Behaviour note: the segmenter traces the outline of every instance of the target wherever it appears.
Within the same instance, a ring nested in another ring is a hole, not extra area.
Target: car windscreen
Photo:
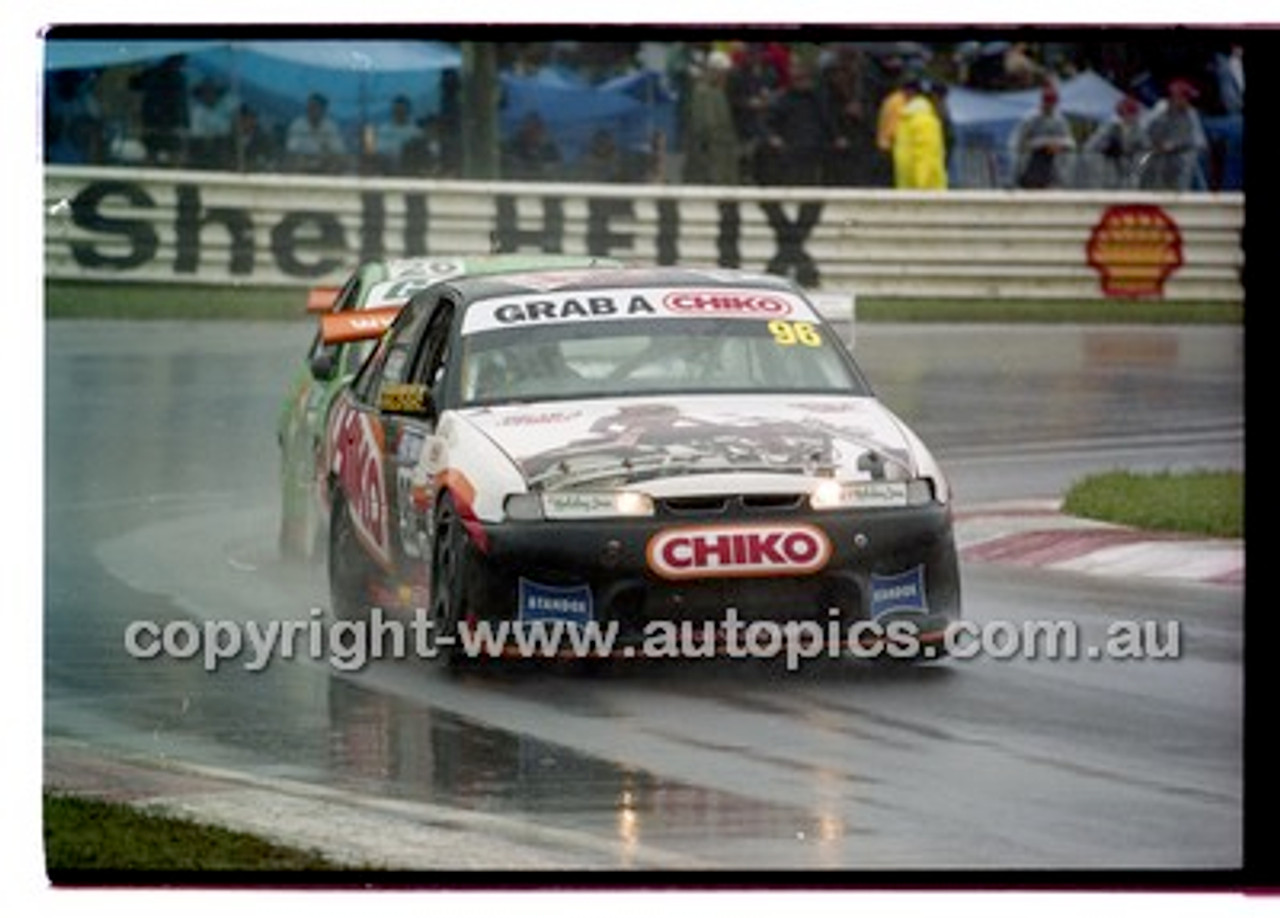
[[[701,318],[617,319],[608,322],[532,323],[463,332],[460,369],[461,401],[469,405],[550,399],[618,397],[656,393],[807,393],[865,395],[871,394],[833,340],[831,330],[818,321],[783,318]]]

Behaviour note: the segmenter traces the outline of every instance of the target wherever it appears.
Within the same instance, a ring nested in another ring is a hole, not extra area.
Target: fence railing
[[[738,267],[789,275],[809,288],[881,297],[941,298],[1100,299],[1122,295],[1174,300],[1243,302],[1243,194],[1174,194],[1125,189],[1109,191],[954,191],[942,193],[816,188],[785,189],[478,182],[295,176],[51,166],[45,172],[45,271],[50,278],[114,281],[302,286],[341,280],[361,259],[510,250],[602,255],[639,263]]]

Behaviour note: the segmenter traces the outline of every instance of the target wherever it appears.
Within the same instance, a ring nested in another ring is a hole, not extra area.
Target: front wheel
[[[451,496],[442,495],[436,511],[431,569],[431,610],[439,657],[452,669],[458,669],[470,661],[469,655],[459,645],[459,625],[467,619],[468,602],[465,590],[468,544],[468,537]]]
[[[345,504],[337,504],[333,507],[328,554],[328,574],[331,606],[335,618],[342,620],[357,620],[366,618],[368,613],[367,593],[369,581],[369,565],[355,531]]]

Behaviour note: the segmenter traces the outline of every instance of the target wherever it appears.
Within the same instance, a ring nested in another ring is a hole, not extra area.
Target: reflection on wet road
[[[965,570],[966,608],[976,620],[1072,618],[1094,629],[1117,617],[1180,622],[1185,638],[1182,660],[1144,663],[974,660],[920,669],[824,663],[793,673],[763,662],[606,668],[594,673],[527,667],[450,677],[428,661],[380,661],[349,675],[316,660],[278,661],[256,673],[233,661],[208,674],[197,660],[137,661],[125,654],[121,635],[129,621],[301,619],[327,602],[322,570],[280,563],[274,553],[276,515],[274,413],[307,331],[299,325],[50,323],[47,356],[46,730],[103,746],[504,816],[596,837],[629,867],[628,851],[660,850],[692,866],[846,868],[1235,866],[1241,851],[1242,601],[1239,588],[1126,583],[974,566]],[[1052,494],[1065,476],[1126,461],[1242,465],[1243,410],[1240,330],[977,329],[869,326],[859,330],[859,356],[881,395],[933,444],[968,500]]]

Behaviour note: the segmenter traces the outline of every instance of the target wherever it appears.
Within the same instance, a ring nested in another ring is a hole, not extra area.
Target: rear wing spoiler
[[[401,306],[387,306],[360,310],[351,310],[335,313],[326,313],[320,317],[322,341],[327,345],[379,338],[392,323],[400,311]]]
[[[335,286],[318,286],[309,289],[306,304],[306,310],[308,314],[326,313],[333,307],[342,288]]]

